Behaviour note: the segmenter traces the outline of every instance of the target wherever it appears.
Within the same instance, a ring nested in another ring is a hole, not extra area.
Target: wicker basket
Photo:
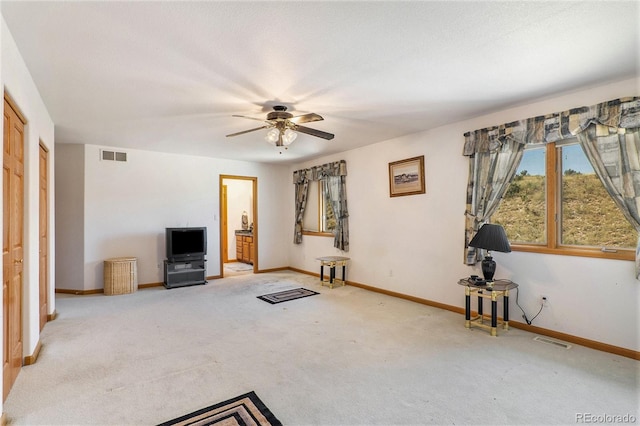
[[[121,257],[108,259],[104,261],[104,295],[116,295],[132,293],[136,291],[138,286],[137,271],[137,258],[133,257]]]

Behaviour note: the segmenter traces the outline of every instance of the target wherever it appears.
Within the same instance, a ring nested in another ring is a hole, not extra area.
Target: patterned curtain
[[[636,248],[636,278],[640,280],[640,128],[631,129],[621,132],[616,128],[593,124],[577,135],[583,150],[606,189],[627,219],[634,227],[638,233],[638,242]]]
[[[339,161],[325,164],[307,169],[298,170],[293,173],[293,180],[296,187],[296,210],[294,240],[295,245],[302,243],[302,221],[306,204],[306,199],[308,192],[308,185],[309,181],[326,181],[328,185],[332,208],[337,219],[334,242],[334,246],[344,251],[348,251],[349,247],[348,212],[347,208],[346,185],[347,168],[345,159]]]
[[[341,160],[336,162],[328,163],[318,166],[313,167],[309,169],[304,169],[310,173],[310,180],[315,180],[313,181],[321,180],[327,177],[334,176],[347,176],[346,162],[345,160]]]
[[[523,155],[524,145],[508,139],[494,145],[485,144],[486,148],[470,157],[469,166],[469,180],[467,190],[467,200],[465,242],[466,251],[465,258],[466,264],[473,264],[482,259],[482,251],[467,245],[478,230],[497,209],[501,200],[516,172],[518,166]],[[479,134],[478,138],[486,135]]]
[[[295,216],[294,239],[294,244],[302,244],[302,222],[307,201],[309,180],[308,177],[308,169],[306,170],[301,170],[294,172],[295,196]]]
[[[470,157],[470,161],[475,162],[476,153],[490,152],[507,141],[512,141],[522,145],[555,142],[565,138],[578,137],[597,174],[609,192],[624,194],[625,205],[634,204],[637,213],[639,203],[637,194],[640,186],[640,176],[638,172],[638,141],[637,132],[640,127],[640,97],[627,97],[589,106],[575,108],[568,111],[530,118],[498,126],[466,133],[463,155]],[[594,151],[602,152],[601,161],[605,169],[609,168],[610,148],[605,139],[595,144],[603,147],[596,150],[586,147],[589,143],[581,142],[599,137],[588,134],[597,135],[603,127],[613,128],[604,133],[624,134],[619,138],[620,149],[615,151],[619,153],[621,164],[621,180],[624,191],[610,190],[607,181],[602,177],[608,174],[598,172],[599,165]],[[476,167],[470,166],[469,187],[467,197],[467,216],[475,219],[473,193],[479,191],[474,187],[483,181],[482,175],[491,173],[491,168]],[[469,223],[465,232],[465,258],[467,263],[473,261],[473,256],[468,256]],[[640,237],[636,253],[636,276],[640,278]],[[631,221],[631,216],[621,205],[624,215]],[[586,150],[592,151],[591,156]],[[602,157],[608,158],[603,162]],[[481,176],[474,179],[474,175]]]
[[[326,179],[325,182],[332,209],[336,218],[336,222],[334,242],[334,247],[344,251],[349,251],[348,213],[347,205],[345,176],[331,176]]]

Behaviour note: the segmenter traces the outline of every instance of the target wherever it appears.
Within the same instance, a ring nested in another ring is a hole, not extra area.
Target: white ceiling
[[[640,2],[584,1],[436,1],[210,2],[85,2],[81,1],[17,2],[2,0],[0,9],[56,125],[56,142],[84,143],[266,162],[295,162],[386,140],[568,91],[638,75]],[[232,117],[232,113],[264,118],[273,104],[284,104],[296,115],[314,111],[326,120],[307,125],[337,135],[329,141],[302,134],[282,155],[264,140],[264,130],[226,139],[227,134],[261,126],[256,121]]]

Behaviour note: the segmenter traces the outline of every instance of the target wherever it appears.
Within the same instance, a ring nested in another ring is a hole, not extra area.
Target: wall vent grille
[[[113,161],[126,162],[127,160],[127,153],[125,152],[120,152],[105,150],[101,150],[101,154],[100,159],[104,161]]]
[[[536,336],[533,340],[540,342],[549,344],[557,346],[566,349],[570,349],[571,345],[567,344],[567,343],[547,338],[546,337]]]

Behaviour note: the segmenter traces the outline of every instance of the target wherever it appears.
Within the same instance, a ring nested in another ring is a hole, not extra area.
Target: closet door
[[[4,106],[4,125],[3,190],[3,301],[4,313],[3,317],[4,329],[3,356],[3,400],[5,400],[19,373],[22,366],[23,347],[22,336],[22,297],[24,262],[23,242],[24,227],[24,123],[18,114],[5,99]]]

